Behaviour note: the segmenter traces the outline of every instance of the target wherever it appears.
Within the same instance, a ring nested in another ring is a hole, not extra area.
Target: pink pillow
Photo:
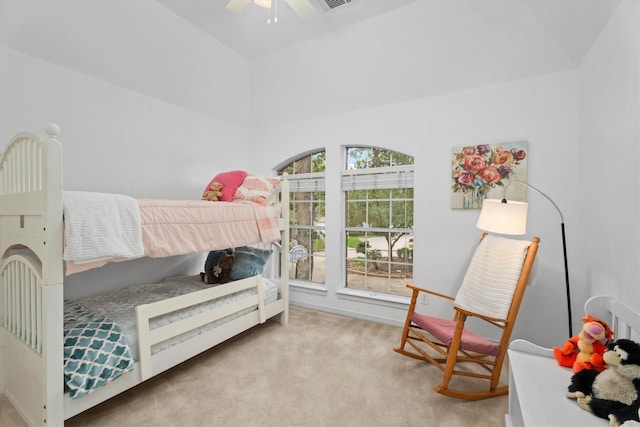
[[[215,182],[219,182],[223,187],[221,191],[223,196],[219,197],[221,201],[232,201],[235,192],[242,183],[248,174],[247,172],[238,170],[239,171],[232,171],[220,173],[211,180],[203,192],[204,195],[209,190],[212,183]]]
[[[280,184],[281,180],[262,176],[248,175],[243,182],[238,188],[233,196],[233,201],[250,201],[265,206],[272,204],[275,200],[275,191]]]

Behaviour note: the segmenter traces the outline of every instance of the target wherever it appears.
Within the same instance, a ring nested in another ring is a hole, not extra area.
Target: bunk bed
[[[212,237],[179,252],[215,251],[240,246],[250,251],[273,251],[271,279],[258,274],[217,285],[204,284],[198,272],[161,281],[159,286],[170,289],[171,296],[143,298],[143,303],[133,302],[132,294],[145,294],[154,284],[109,291],[130,304],[135,313],[133,328],[114,326],[127,337],[135,336],[136,344],[125,353],[131,356],[114,379],[108,378],[100,387],[92,388],[71,397],[73,389],[64,380],[68,365],[66,350],[69,317],[89,315],[89,320],[106,320],[111,313],[85,313],[87,306],[108,307],[112,304],[98,300],[101,290],[92,290],[89,299],[69,301],[65,289],[70,274],[93,268],[104,269],[103,263],[126,270],[126,262],[109,262],[127,260],[128,255],[81,260],[75,264],[66,251],[69,233],[64,216],[67,192],[63,191],[62,146],[58,140],[60,129],[56,124],[46,125],[44,139],[32,133],[22,133],[15,136],[0,155],[0,389],[29,425],[60,426],[67,419],[112,397],[268,319],[275,319],[285,326],[288,321],[288,236],[289,194],[286,178],[281,181],[275,204],[268,206],[270,212],[264,213],[260,207],[250,203],[185,201],[201,213],[202,209],[233,210],[231,214],[219,214],[221,218],[237,218],[239,212],[254,218],[255,224],[235,242],[229,233],[219,241]],[[164,242],[161,232],[155,241],[144,240],[142,251],[128,256],[156,257],[173,256],[171,238]],[[139,200],[139,207],[162,212],[163,207],[151,200]],[[224,222],[219,222],[218,230],[226,228]],[[272,224],[271,230],[259,224]],[[180,202],[164,201],[161,205]],[[257,243],[264,249],[253,249]],[[119,313],[113,316],[120,321]]]

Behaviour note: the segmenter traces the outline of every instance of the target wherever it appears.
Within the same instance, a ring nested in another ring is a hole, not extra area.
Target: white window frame
[[[342,169],[341,187],[342,199],[346,200],[346,191],[387,189],[414,188],[414,165],[397,165],[399,166],[377,167],[362,169]],[[345,274],[340,292],[346,295],[371,298],[397,302],[406,301],[406,296],[374,291],[369,289],[365,290],[347,287],[346,272],[346,265],[344,265]],[[343,239],[345,239],[349,231],[378,232],[413,232],[413,227],[400,229],[391,227],[387,228],[372,228],[365,225],[361,227],[348,227],[346,223],[346,212],[347,206],[343,205]],[[346,264],[347,257],[346,253],[342,260]],[[377,147],[383,150],[394,151],[381,147]],[[346,241],[343,241],[343,247],[346,248]]]
[[[290,193],[323,192],[326,194],[325,180],[326,172],[314,172],[310,173],[306,173],[286,175],[286,177],[289,182]],[[326,279],[324,283],[314,282],[310,280],[295,278],[290,278],[290,284],[314,291],[326,291]],[[304,225],[297,225],[289,223],[290,235],[294,234],[290,231],[293,229],[312,230],[325,234],[326,226]]]

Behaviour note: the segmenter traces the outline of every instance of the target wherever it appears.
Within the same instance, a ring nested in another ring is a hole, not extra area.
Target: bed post
[[[45,221],[44,228],[46,252],[46,258],[43,262],[43,276],[49,279],[44,282],[48,285],[62,284],[63,279],[63,168],[62,147],[57,138],[60,132],[59,126],[52,123],[43,128],[47,134],[45,145],[46,184],[45,189]]]
[[[45,365],[44,401],[45,407],[45,423],[51,426],[64,425],[63,384],[61,380],[64,374],[63,343],[63,168],[62,146],[57,138],[60,132],[59,126],[55,124],[48,124],[44,129],[47,135],[44,146],[45,150],[45,178],[44,247],[44,254],[42,259],[43,275],[43,317],[44,321],[43,330],[43,350]]]
[[[281,254],[280,259],[281,263],[280,274],[281,291],[284,302],[284,310],[280,317],[280,323],[284,325],[288,324],[289,316],[289,249],[290,239],[289,234],[290,218],[289,220],[290,212],[289,199],[290,197],[289,182],[285,173],[282,178],[281,189]]]
[[[63,242],[63,182],[62,147],[57,138],[61,130],[57,124],[49,124],[44,127],[46,135],[43,144],[43,191],[44,195],[42,209],[43,233],[42,251],[39,255],[42,263],[42,288],[43,348],[42,352],[44,365],[43,402],[44,418],[43,425],[62,425],[64,421],[63,394],[63,384],[60,380],[63,376],[63,264],[62,260]]]

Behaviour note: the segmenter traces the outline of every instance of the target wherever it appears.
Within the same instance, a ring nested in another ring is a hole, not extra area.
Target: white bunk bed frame
[[[284,179],[281,186],[280,249],[280,295],[277,301],[265,305],[260,275],[136,308],[139,338],[139,360],[132,371],[81,398],[73,399],[64,393],[63,374],[63,176],[62,147],[57,138],[61,129],[53,123],[45,127],[46,138],[42,139],[31,133],[18,133],[0,155],[0,254],[2,261],[0,268],[0,389],[29,425],[63,426],[65,420],[114,396],[270,318],[277,318],[281,324],[287,325],[289,313],[288,270],[289,220],[288,182]],[[167,312],[197,304],[248,288],[256,288],[256,296],[159,328],[149,330],[149,319]],[[255,305],[258,309],[172,347],[152,354],[151,345]]]

